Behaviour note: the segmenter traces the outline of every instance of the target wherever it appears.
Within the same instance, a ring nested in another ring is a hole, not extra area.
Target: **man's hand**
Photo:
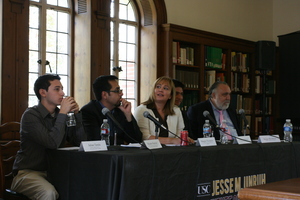
[[[131,105],[131,102],[129,102],[125,99],[122,98],[121,100],[120,98],[121,104],[118,108],[123,112],[126,117],[127,121],[130,122],[132,121]]]
[[[75,114],[79,112],[79,107],[76,101],[75,101],[73,97],[67,97],[63,99],[61,103],[60,113],[67,114],[69,112],[74,112]]]

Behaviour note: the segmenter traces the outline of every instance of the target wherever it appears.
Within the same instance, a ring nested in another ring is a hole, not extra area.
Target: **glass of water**
[[[69,127],[76,126],[76,122],[74,112],[70,112],[67,114],[68,118],[66,122],[67,126]]]

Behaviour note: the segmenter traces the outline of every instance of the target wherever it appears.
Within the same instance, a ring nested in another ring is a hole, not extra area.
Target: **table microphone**
[[[122,131],[124,131],[122,127],[112,114],[108,108],[104,107],[102,110],[102,114],[109,117]]]
[[[203,113],[204,117],[208,118],[216,128],[221,128],[219,126],[210,114],[209,111],[205,110]]]
[[[154,124],[168,131],[168,129],[158,121],[147,111],[146,110],[143,114],[144,117],[149,119],[153,122],[156,123]]]
[[[146,110],[143,114],[144,117],[149,119],[153,122],[154,122],[156,126],[160,127],[171,133],[173,135],[178,138],[182,141],[188,142],[189,144],[189,142],[183,139],[179,136],[169,130],[163,125],[158,121],[147,111]]]
[[[250,128],[248,124],[248,121],[245,116],[245,112],[244,109],[240,109],[239,111],[239,115],[240,113],[242,120],[243,118],[245,130],[247,127],[250,131]]]

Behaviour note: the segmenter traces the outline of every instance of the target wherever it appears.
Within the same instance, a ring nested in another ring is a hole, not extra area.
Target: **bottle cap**
[[[291,122],[291,119],[286,119],[286,122]]]
[[[209,120],[205,120],[205,123],[209,123]]]
[[[107,119],[103,119],[103,122],[107,122]]]

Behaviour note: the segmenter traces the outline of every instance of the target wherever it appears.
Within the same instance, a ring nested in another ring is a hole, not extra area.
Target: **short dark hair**
[[[99,101],[102,99],[102,91],[110,91],[111,87],[112,87],[109,81],[114,80],[118,80],[118,77],[117,77],[113,75],[102,75],[98,77],[97,77],[93,83],[93,90],[95,98]]]
[[[174,84],[175,88],[177,87],[181,87],[183,90],[185,87],[185,85],[183,83],[176,79],[172,79]]]
[[[39,92],[40,89],[45,89],[47,92],[50,85],[51,85],[50,81],[56,80],[60,80],[61,79],[59,75],[48,74],[44,74],[46,75],[39,76],[35,82],[34,85],[34,91],[38,99],[41,100],[41,96]]]
[[[213,83],[209,89],[208,94],[210,99],[212,97],[212,93],[214,93],[216,88],[221,84],[229,86],[228,85],[226,82],[222,81],[215,81],[217,82]]]

